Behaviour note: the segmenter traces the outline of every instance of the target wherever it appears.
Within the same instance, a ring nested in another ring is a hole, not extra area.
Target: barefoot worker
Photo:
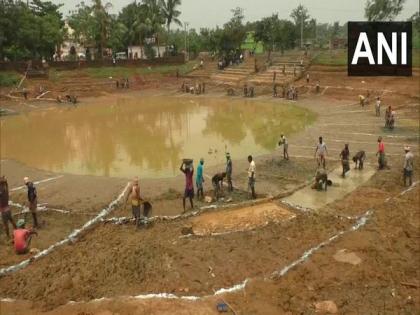
[[[361,150],[362,151],[358,151],[354,157],[353,155],[353,161],[355,164],[355,169],[360,168],[358,169],[363,169],[363,164],[366,157],[365,151]]]
[[[381,170],[385,167],[386,163],[385,153],[385,149],[383,141],[381,136],[379,136],[378,139],[378,150],[376,154],[378,157],[378,169]]]
[[[38,235],[37,232],[32,229],[25,229],[25,222],[23,219],[19,219],[17,223],[17,229],[14,230],[14,240],[13,238],[14,243],[14,247],[16,254],[25,254],[29,252],[30,243],[32,238],[32,235]]]
[[[375,110],[375,115],[379,117],[380,116],[380,112],[381,102],[380,97],[378,96],[376,101]]]
[[[218,173],[213,176],[212,179],[212,183],[214,190],[214,196],[216,200],[218,200],[223,189],[223,181],[226,176],[226,172],[221,172],[223,173]]]
[[[183,199],[183,209],[185,213],[186,207],[186,198],[189,198],[191,207],[192,210],[194,208],[193,203],[194,194],[193,179],[194,170],[193,165],[193,160],[189,159],[184,159],[180,167],[180,171],[184,173],[186,181]]]
[[[9,221],[12,225],[14,229],[16,229],[16,225],[14,221],[8,204],[9,202],[9,195],[8,184],[7,180],[4,176],[0,176],[0,211],[4,228],[7,238],[10,239],[9,224],[8,226]]]
[[[310,187],[313,189],[320,190],[318,191],[325,190],[326,192],[328,183],[332,183],[328,181],[328,177],[327,173],[325,169],[321,167],[318,167],[318,168],[315,175],[315,180],[312,186]]]
[[[27,187],[27,196],[29,205],[29,209],[32,215],[33,221],[33,225],[36,229],[38,227],[37,212],[37,191],[35,186],[34,183],[29,180],[29,177],[24,177],[24,182]]]
[[[204,197],[203,188],[204,179],[203,172],[204,159],[202,157],[197,168],[196,182],[197,192],[197,200],[199,200],[201,194],[201,199],[205,198]]]
[[[326,163],[327,147],[325,143],[323,142],[323,138],[321,137],[319,137],[319,142],[316,148],[315,153],[317,160],[318,167],[322,165],[325,170]]]
[[[233,169],[232,162],[229,151],[227,154],[226,152],[226,174],[228,186],[228,191],[231,192],[233,191],[232,177],[232,173]]]
[[[140,192],[139,181],[138,177],[134,177],[134,178],[128,191],[128,193],[126,197],[125,206],[126,207],[127,202],[130,198],[130,202],[132,207],[132,214],[135,221],[135,227],[139,227],[140,222],[141,210],[141,201]]]
[[[255,176],[256,166],[252,156],[250,154],[248,157],[249,166],[248,171],[248,195],[250,190],[251,192],[252,199],[256,199],[255,186]]]
[[[283,158],[287,160],[289,160],[288,149],[288,141],[286,137],[282,134],[280,140],[278,144],[279,146],[283,145]]]
[[[365,105],[365,97],[363,95],[359,95],[359,102],[362,107]]]
[[[410,147],[408,146],[404,146],[405,156],[403,172],[404,186],[406,186],[406,182],[408,178],[409,184],[410,187],[412,184],[413,167],[414,163],[414,157],[413,153],[410,152]]]
[[[348,146],[348,144],[345,144],[345,146],[343,150],[341,151],[340,155],[342,166],[342,176],[344,179],[346,172],[347,172],[350,170],[349,161],[350,152]]]

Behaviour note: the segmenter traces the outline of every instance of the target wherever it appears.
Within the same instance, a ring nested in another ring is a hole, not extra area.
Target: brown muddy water
[[[30,166],[46,170],[76,174],[121,177],[129,177],[136,175],[146,178],[170,177],[178,174],[181,158],[194,158],[195,164],[202,156],[207,166],[216,165],[224,162],[226,151],[230,152],[233,159],[245,159],[248,154],[257,155],[271,152],[275,147],[281,133],[289,135],[302,129],[316,119],[314,114],[295,105],[263,100],[254,100],[219,98],[155,96],[129,95],[90,99],[76,107],[61,106],[14,116],[5,117],[0,120],[1,159],[15,159]]]

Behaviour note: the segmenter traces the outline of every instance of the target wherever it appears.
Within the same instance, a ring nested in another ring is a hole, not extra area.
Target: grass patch
[[[97,78],[120,77],[130,77],[136,75],[144,75],[159,74],[164,75],[171,74],[175,74],[177,69],[178,69],[181,76],[191,71],[196,63],[197,62],[191,61],[181,65],[164,65],[145,67],[118,67],[120,66],[112,67],[88,68],[84,70],[88,75]]]
[[[20,76],[15,72],[11,71],[3,71],[1,72],[0,73],[0,86],[9,87],[7,86],[12,86],[18,84],[20,80]]]
[[[338,50],[329,50],[321,51],[314,59],[312,63],[316,65],[320,65],[341,66],[347,65],[347,49],[340,49]],[[420,49],[412,49],[412,63],[413,67],[420,67]]]
[[[412,66],[415,67],[420,67],[420,49],[413,49],[412,54]]]
[[[318,65],[334,65],[338,66],[343,65],[347,65],[347,50],[345,49],[339,49],[337,50],[327,50],[319,52],[319,53],[314,59],[312,63]]]

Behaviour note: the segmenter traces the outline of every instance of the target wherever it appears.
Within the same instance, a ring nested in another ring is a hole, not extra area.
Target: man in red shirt
[[[25,229],[25,222],[23,219],[19,219],[17,223],[17,229],[15,229],[13,233],[14,235],[14,244],[15,252],[18,254],[24,254],[28,253],[32,235],[37,235],[37,232],[31,229]]]
[[[384,168],[386,164],[384,148],[384,144],[382,141],[382,136],[378,137],[378,150],[376,155],[378,156],[378,166],[379,170],[380,170]]]

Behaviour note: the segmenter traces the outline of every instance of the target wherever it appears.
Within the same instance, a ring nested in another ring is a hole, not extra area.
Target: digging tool
[[[51,91],[47,91],[45,92],[44,92],[36,97],[36,99],[40,99],[41,98],[45,95],[49,93]]]
[[[234,315],[237,315],[237,312],[235,310],[225,299],[221,298],[220,298],[224,304],[228,306],[231,311],[232,311]]]

